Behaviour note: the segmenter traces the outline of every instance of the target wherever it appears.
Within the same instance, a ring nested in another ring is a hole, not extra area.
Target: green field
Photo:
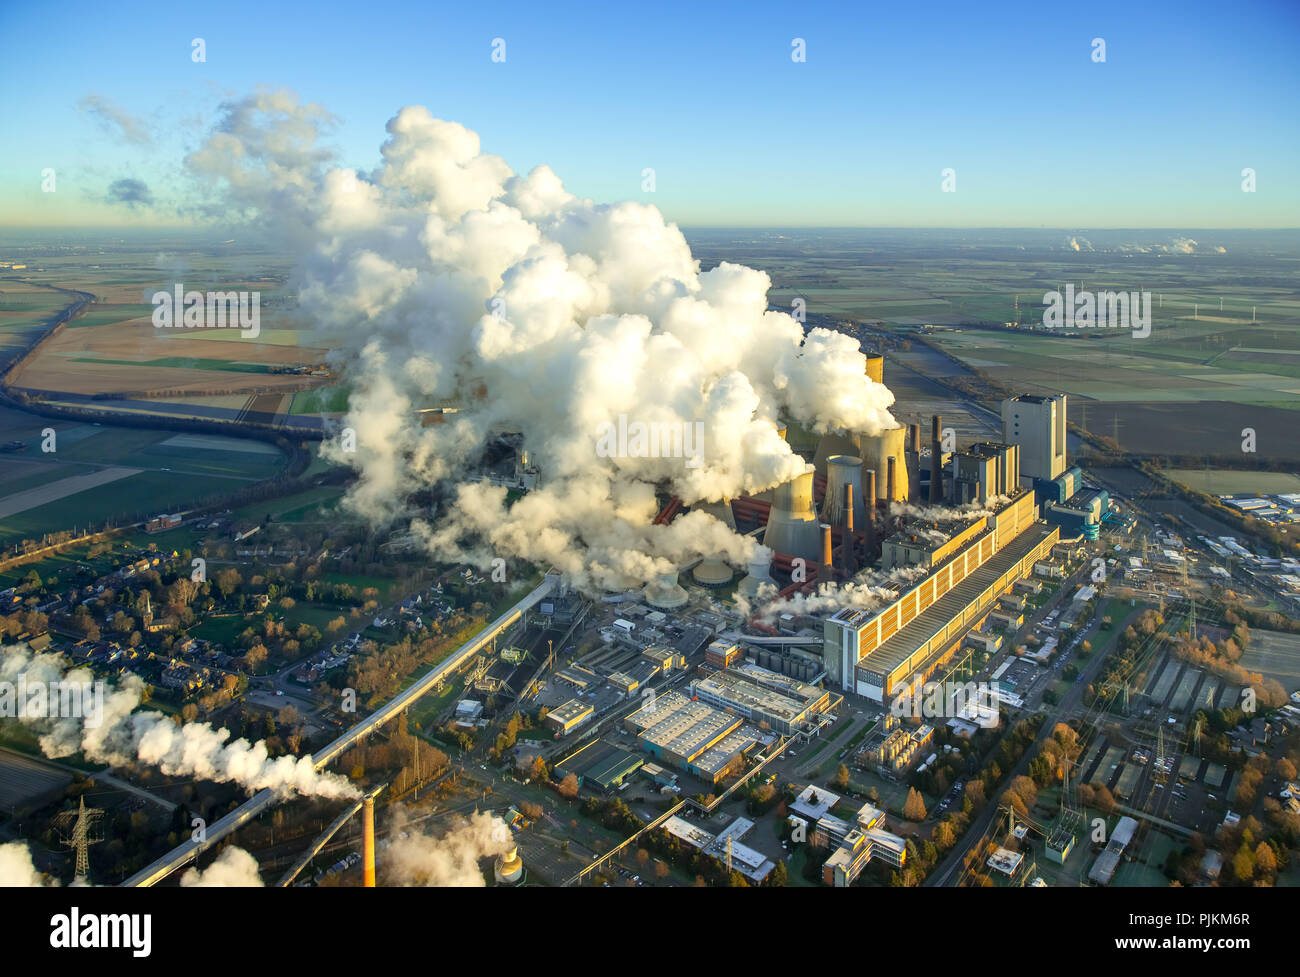
[[[1300,476],[1281,472],[1249,471],[1238,471],[1214,469],[1205,470],[1169,469],[1162,472],[1170,478],[1193,489],[1213,495],[1258,494],[1262,495],[1300,493]]]

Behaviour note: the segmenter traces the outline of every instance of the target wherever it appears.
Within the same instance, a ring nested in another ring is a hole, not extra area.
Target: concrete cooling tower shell
[[[661,575],[645,588],[644,595],[648,604],[661,609],[675,609],[685,605],[690,600],[688,595],[678,582],[678,574],[674,572]]]
[[[888,490],[885,476],[888,470],[888,458],[896,458],[894,494],[891,501],[906,501],[909,494],[909,480],[905,453],[906,429],[901,426],[874,436],[862,436],[861,441],[861,455],[864,469],[874,469],[877,473],[877,497],[885,498]]]
[[[866,355],[865,372],[868,377],[876,383],[883,384],[883,374],[884,360],[883,356],[871,355]]]
[[[720,587],[730,583],[734,575],[733,571],[725,562],[721,554],[718,554],[705,559],[694,568],[692,575],[697,582],[705,586],[714,587]]]
[[[821,539],[818,518],[813,505],[813,471],[811,467],[802,474],[774,489],[771,508],[763,540],[764,545],[775,551],[812,562],[820,561]]]
[[[743,578],[737,588],[737,592],[751,599],[756,596],[758,589],[765,584],[776,585],[769,572],[771,561],[770,555],[762,555],[756,554],[749,563],[747,576]]]
[[[865,516],[862,486],[863,478],[863,463],[861,458],[853,455],[832,455],[827,460],[827,486],[823,501],[822,515],[826,522],[834,526],[846,525],[845,510],[846,486],[851,486],[853,491],[853,523],[855,527],[862,526]]]
[[[736,524],[734,515],[729,498],[716,502],[704,502],[691,505],[691,509],[704,511],[726,524],[731,530],[736,531]]]
[[[813,461],[815,474],[822,477],[826,476],[828,458],[833,455],[844,455],[861,456],[860,438],[856,435],[826,434],[820,439]]]

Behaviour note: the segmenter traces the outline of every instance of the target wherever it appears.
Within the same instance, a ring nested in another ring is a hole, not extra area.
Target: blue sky
[[[52,2],[0,8],[0,145],[0,226],[69,226],[175,222],[170,209],[187,194],[180,161],[215,118],[220,100],[264,86],[289,87],[340,117],[331,139],[344,163],[366,169],[375,164],[385,122],[403,105],[417,103],[473,129],[518,171],[548,162],[573,192],[599,200],[646,199],[682,225],[1186,227],[1296,227],[1300,221],[1300,6],[1290,2],[911,4],[565,4],[329,4],[210,4],[124,3],[110,16],[101,5]],[[89,95],[108,99],[146,127],[149,142],[131,144],[80,106]],[[104,203],[110,184],[126,178],[146,183],[157,209]],[[196,65],[189,56],[193,37],[205,38],[208,61]],[[57,193],[41,194],[41,170],[56,171]],[[956,193],[941,193],[941,170],[956,170]],[[1241,170],[1257,172],[1257,193],[1241,192]],[[807,62],[791,61],[791,40],[806,39]],[[642,194],[641,171],[656,170],[656,193]],[[1091,60],[1093,37],[1106,41],[1106,63]],[[496,37],[506,40],[506,63],[489,58]]]

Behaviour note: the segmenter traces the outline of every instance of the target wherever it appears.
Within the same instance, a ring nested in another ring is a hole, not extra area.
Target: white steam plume
[[[500,818],[485,812],[463,819],[440,837],[433,837],[408,826],[406,817],[399,811],[395,816],[392,829],[394,839],[384,852],[382,867],[386,884],[402,886],[452,887],[484,887],[485,881],[479,862],[484,858],[506,854],[514,845],[512,832]]]
[[[353,389],[345,424],[356,431],[356,452],[326,451],[361,472],[347,503],[377,525],[406,518],[410,492],[442,481],[456,486],[454,504],[434,526],[417,522],[416,531],[441,558],[478,562],[500,555],[556,564],[576,586],[590,588],[669,571],[687,559],[719,553],[742,565],[755,545],[703,515],[684,526],[653,527],[656,487],[676,493],[687,505],[766,489],[803,471],[804,463],[778,435],[778,421],[790,417],[812,430],[874,433],[899,426],[889,413],[894,395],[868,378],[857,341],[834,331],[805,328],[789,315],[766,308],[770,278],[760,271],[726,262],[702,274],[681,232],[653,206],[631,202],[603,206],[572,196],[545,165],[518,176],[499,158],[481,151],[477,134],[415,105],[389,120],[379,165],[369,173],[331,167],[317,145],[327,112],[284,92],[262,92],[228,104],[216,130],[188,160],[192,172],[212,183],[229,212],[247,214],[285,235],[298,260],[299,303]],[[542,486],[508,509],[503,489],[462,477],[491,436],[519,432],[542,473]],[[596,446],[601,426],[620,419],[703,433],[698,457],[602,457]],[[464,407],[444,424],[422,426],[418,410],[448,399]]]
[[[220,854],[206,869],[191,868],[182,875],[180,882],[181,887],[263,887],[256,859],[244,849],[234,846],[228,846]]]
[[[42,887],[48,884],[57,885],[57,882],[47,882],[46,878],[35,868],[27,843],[15,841],[0,845],[0,887]]]
[[[341,775],[316,772],[309,755],[270,757],[264,740],[251,744],[243,738],[229,743],[230,730],[196,722],[177,725],[168,717],[155,711],[138,711],[144,683],[135,675],[128,675],[120,685],[104,687],[101,716],[20,717],[19,721],[38,729],[41,748],[51,759],[81,753],[90,761],[116,766],[140,763],[157,767],[166,775],[237,783],[251,792],[269,788],[286,795],[294,792],[329,798],[355,797],[358,791]],[[16,687],[21,677],[29,689],[38,684],[65,683],[86,689],[79,701],[92,702],[95,678],[87,668],[67,668],[62,654],[32,654],[24,644],[6,648],[0,661],[0,680]]]

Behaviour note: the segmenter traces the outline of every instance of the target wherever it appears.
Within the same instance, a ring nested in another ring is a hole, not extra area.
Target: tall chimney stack
[[[854,531],[854,490],[852,485],[845,485],[845,532],[851,536]]]
[[[822,537],[822,561],[820,579],[827,581],[833,580],[833,559],[832,526],[823,522],[820,526]]]
[[[853,503],[853,489],[852,485],[846,485],[845,489],[847,512],[846,522],[842,538],[842,563],[844,571],[847,577],[853,577],[857,570],[856,557],[856,538],[854,530]]]
[[[936,414],[932,420],[931,472],[930,487],[930,502],[935,505],[943,500],[943,494],[941,478],[942,462],[941,439],[941,416]]]
[[[896,456],[890,455],[887,460],[886,501],[886,513],[892,513],[892,502],[894,498],[896,489]]]
[[[375,863],[374,812],[375,801],[373,794],[367,794],[363,800],[363,887],[375,887],[376,872]]]
[[[920,426],[918,423],[908,424],[908,437],[909,449],[915,454],[919,456],[920,446]]]
[[[866,523],[864,527],[865,533],[866,558],[869,563],[874,557],[875,537],[875,529],[877,513],[876,472],[873,468],[865,471],[865,495]]]

